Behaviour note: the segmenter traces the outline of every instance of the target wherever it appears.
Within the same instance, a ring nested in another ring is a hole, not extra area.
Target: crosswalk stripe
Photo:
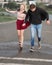
[[[5,60],[3,59],[10,60],[20,60],[31,61],[36,61],[39,62],[37,61],[46,62],[52,62],[52,59],[45,59],[33,58],[16,58],[4,57],[0,57],[0,59],[1,59]]]
[[[32,65],[30,64],[23,64],[11,63],[0,63],[0,65]]]

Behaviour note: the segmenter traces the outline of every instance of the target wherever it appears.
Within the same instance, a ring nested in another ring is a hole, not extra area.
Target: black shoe
[[[19,51],[22,51],[23,47],[22,48],[20,43],[19,45]]]
[[[22,51],[23,47],[21,47],[20,46],[19,51]]]

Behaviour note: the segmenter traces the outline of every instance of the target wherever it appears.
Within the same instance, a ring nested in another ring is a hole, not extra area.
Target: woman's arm
[[[13,14],[17,13],[17,11],[10,11],[7,9],[5,9],[6,11]]]

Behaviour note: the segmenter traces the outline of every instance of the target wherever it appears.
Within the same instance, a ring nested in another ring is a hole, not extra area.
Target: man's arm
[[[38,8],[41,16],[42,20],[44,19],[49,20],[49,16],[47,12],[43,9],[42,8]],[[42,17],[43,17],[43,18],[42,19]]]
[[[24,26],[25,26],[27,21],[29,17],[29,9],[28,12],[27,11],[26,16],[23,24],[21,25]]]
[[[28,21],[29,17],[29,9],[28,12],[27,11],[26,16],[24,22],[25,23]]]
[[[46,20],[47,24],[50,24],[49,17],[48,13],[43,9],[41,7],[39,10],[42,17]]]

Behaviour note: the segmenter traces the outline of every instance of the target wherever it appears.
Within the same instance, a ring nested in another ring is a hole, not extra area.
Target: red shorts
[[[23,30],[27,28],[30,24],[28,21],[25,26],[22,26],[22,25],[24,22],[24,20],[17,20],[16,22],[16,26],[17,30]]]

